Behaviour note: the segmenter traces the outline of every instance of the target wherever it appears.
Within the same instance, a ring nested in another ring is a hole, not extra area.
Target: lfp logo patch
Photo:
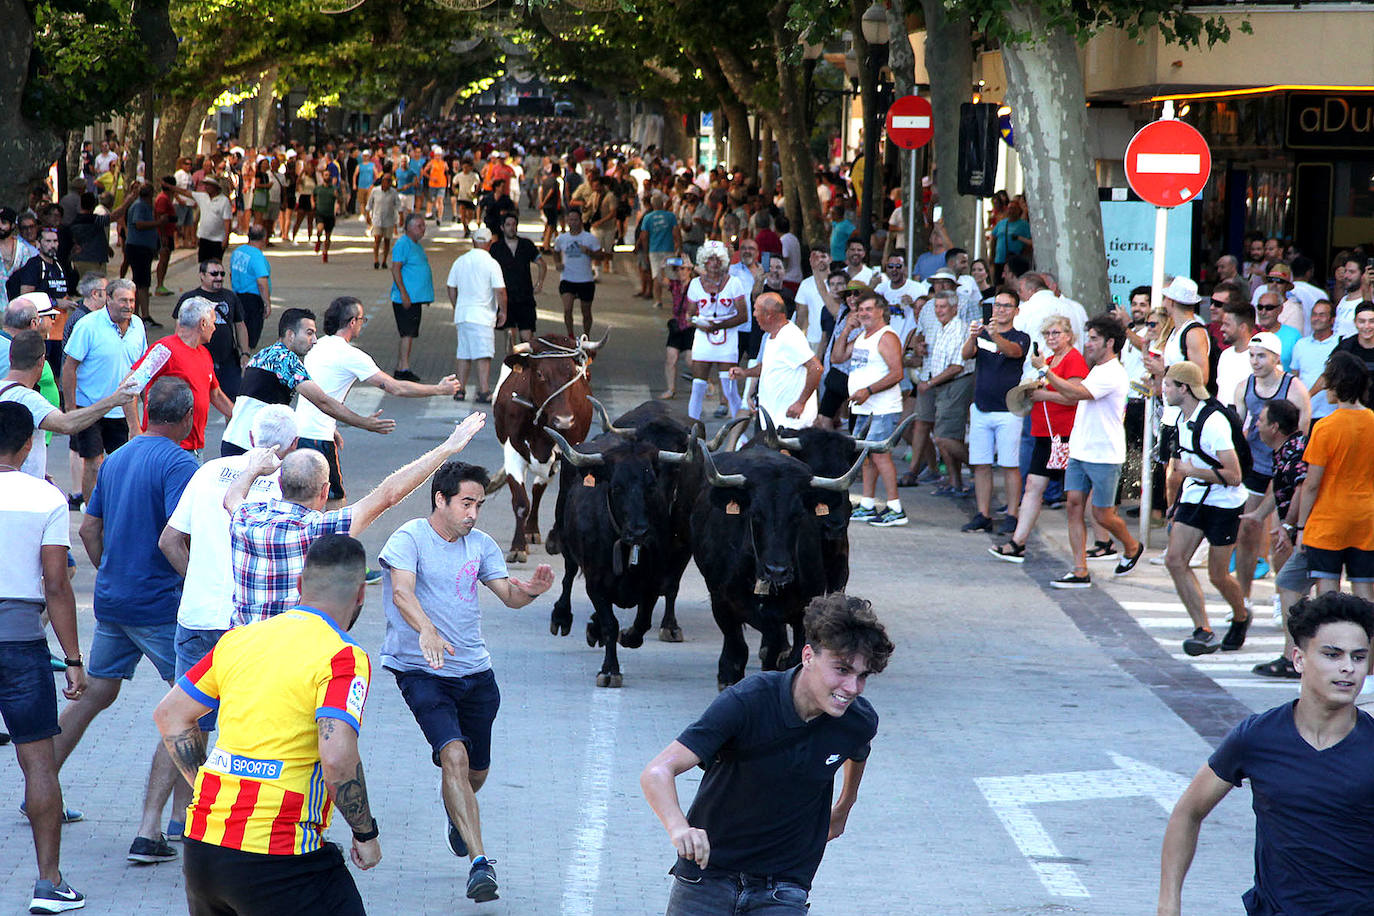
[[[355,677],[350,686],[346,703],[346,711],[356,719],[360,721],[368,690],[367,682],[362,677]]]

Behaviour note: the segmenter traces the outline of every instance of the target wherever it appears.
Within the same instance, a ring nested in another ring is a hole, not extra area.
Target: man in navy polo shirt
[[[1374,772],[1367,763],[1374,754],[1374,718],[1355,706],[1370,666],[1371,640],[1374,636],[1374,604],[1350,594],[1330,592],[1300,602],[1291,610],[1287,626],[1295,644],[1290,658],[1301,677],[1299,699],[1246,718],[1227,735],[1176,804],[1164,836],[1158,908],[1160,916],[1180,914],[1182,884],[1195,850],[1202,822],[1231,789],[1249,779],[1255,814],[1255,884],[1242,898],[1247,914],[1368,914],[1374,906]]]
[[[668,831],[677,856],[667,916],[705,916],[722,913],[805,913],[812,880],[828,841],[842,834],[854,803],[877,724],[877,714],[861,695],[869,675],[883,671],[894,648],[867,600],[836,593],[814,599],[807,609],[802,664],[793,670],[758,673],[722,692],[705,713],[644,768],[640,781],[645,797]],[[696,765],[706,770],[688,814],[681,811],[674,779]],[[843,766],[843,789],[832,805],[834,775]]]

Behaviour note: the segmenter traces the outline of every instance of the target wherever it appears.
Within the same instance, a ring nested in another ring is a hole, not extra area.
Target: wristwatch
[[[1302,531],[1302,527],[1287,523],[1283,523],[1282,526],[1283,530],[1287,533],[1290,539],[1295,541],[1298,533]]]
[[[369,830],[365,832],[354,830],[353,835],[354,839],[359,842],[368,842],[377,838],[379,834],[378,826],[375,818],[373,818],[371,826]]]

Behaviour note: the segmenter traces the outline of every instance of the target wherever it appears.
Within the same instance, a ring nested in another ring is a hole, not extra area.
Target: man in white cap
[[[505,281],[500,265],[487,249],[491,241],[491,231],[484,225],[479,225],[472,230],[473,249],[454,260],[446,281],[449,299],[454,311],[454,321],[457,333],[456,363],[459,386],[453,398],[464,401],[471,362],[476,361],[479,387],[475,401],[481,405],[491,402],[490,373],[491,358],[494,354],[495,327],[505,322],[507,303]]]

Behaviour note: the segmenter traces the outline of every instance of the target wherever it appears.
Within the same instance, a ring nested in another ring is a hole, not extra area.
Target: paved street
[[[1180,653],[1188,625],[1163,568],[1143,563],[1131,577],[1076,593],[1041,588],[1064,568],[1063,512],[1045,512],[1031,562],[1020,568],[987,557],[988,536],[957,533],[966,509],[922,488],[902,493],[914,523],[898,529],[852,528],[851,592],[871,598],[898,647],[888,671],[870,679],[867,692],[882,720],[848,834],[832,843],[816,880],[812,913],[1020,914],[1153,912],[1160,845],[1170,803],[1221,734],[1243,714],[1293,698],[1297,686],[1254,679],[1248,667],[1276,655],[1282,639],[1268,619],[1269,582],[1255,585],[1260,618],[1243,653],[1193,660]],[[713,699],[719,638],[696,569],[689,569],[678,607],[687,642],[623,650],[624,689],[594,688],[599,656],[580,637],[590,605],[575,586],[573,636],[548,635],[549,595],[516,612],[485,596],[486,630],[505,702],[495,727],[492,775],[480,796],[485,837],[501,883],[501,899],[482,912],[582,916],[662,912],[672,856],[665,834],[639,794],[641,766]],[[184,913],[179,865],[131,867],[126,861],[155,734],[149,713],[164,689],[146,662],[116,704],[95,723],[61,775],[68,804],[86,810],[87,820],[64,829],[63,873],[90,898],[87,913]],[[372,913],[467,912],[462,866],[445,850],[436,772],[423,739],[388,674],[378,671],[367,709],[362,750],[384,855],[379,867],[356,878]],[[395,338],[384,272],[375,271],[357,219],[341,224],[328,266],[303,243],[270,248],[276,306],[322,307],[345,291],[362,297],[373,319],[359,341],[388,372],[394,365]],[[632,282],[622,273],[599,284],[596,319],[615,325],[609,343],[595,363],[593,388],[616,413],[660,390],[664,314],[632,296]],[[345,430],[344,468],[353,498],[442,437],[472,405],[387,398],[365,388],[348,401],[363,414],[379,405],[400,424],[389,438]],[[1252,872],[1249,791],[1233,792],[1207,823],[1184,897],[1187,912],[1236,913]],[[27,825],[17,812],[21,782],[12,752],[0,753],[0,913],[22,912],[35,870]],[[414,369],[428,381],[451,370],[453,333],[446,304],[425,315]],[[440,288],[451,258],[467,249],[451,226],[431,226],[426,244]],[[362,538],[373,557],[393,529],[428,508],[424,492],[389,514]],[[375,655],[383,631],[380,594],[374,589],[354,634]],[[504,491],[489,499],[480,526],[505,543],[512,514]],[[83,647],[90,639],[92,570],[78,552],[77,590]],[[539,312],[543,330],[562,327],[552,269]],[[466,455],[495,468],[500,456],[489,432]],[[168,278],[178,292],[195,284],[194,266],[184,259]],[[154,314],[167,322],[172,299],[157,299]],[[208,453],[213,453],[224,422],[212,420]],[[347,827],[337,820],[331,837],[346,843]],[[49,464],[64,485],[66,461]],[[691,776],[679,781],[686,804]]]

